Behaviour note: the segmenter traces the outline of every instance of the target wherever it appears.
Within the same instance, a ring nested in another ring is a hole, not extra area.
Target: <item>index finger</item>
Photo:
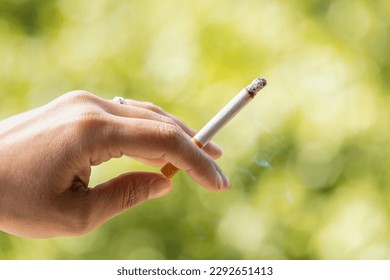
[[[107,125],[104,136],[100,135],[100,140],[103,144],[101,148],[108,149],[111,154],[119,153],[134,157],[139,157],[153,159],[162,158],[173,164],[177,167],[185,171],[197,182],[207,188],[215,191],[228,189],[230,186],[229,180],[212,158],[194,144],[191,140],[190,136],[181,129],[174,125],[147,119],[131,119],[110,115],[110,119]]]
[[[137,100],[126,99],[126,104],[146,109],[158,114],[165,116],[171,119],[190,136],[192,137],[198,132],[188,126],[176,116],[169,113],[164,110],[158,106],[152,103],[148,102],[136,101]],[[215,143],[211,140],[208,144],[203,147],[204,151],[212,157],[214,158],[218,158],[222,155],[222,151],[220,147]]]

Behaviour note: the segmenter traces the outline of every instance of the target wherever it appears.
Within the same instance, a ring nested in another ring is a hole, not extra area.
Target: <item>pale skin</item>
[[[229,180],[213,160],[221,156],[221,150],[215,143],[209,143],[202,152],[190,139],[196,133],[177,118],[151,103],[131,100],[126,100],[127,105],[118,104],[84,91],[74,91],[66,94],[39,108],[12,117],[0,122],[0,230],[16,236],[43,238],[59,236],[76,236],[83,235],[126,210],[148,200],[164,196],[172,190],[172,182],[159,172],[128,172],[95,187],[89,185],[91,167],[114,158],[128,156],[153,166],[162,166],[168,162],[187,172],[196,182],[212,191],[224,191],[230,188]]]

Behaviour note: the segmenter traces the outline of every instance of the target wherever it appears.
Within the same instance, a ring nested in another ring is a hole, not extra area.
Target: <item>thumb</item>
[[[140,172],[131,172],[129,173],[123,174],[100,185],[91,190],[90,195],[91,217],[91,222],[96,226],[113,217],[121,213],[129,208],[148,200],[161,197],[169,193],[172,189],[172,182],[160,173]]]

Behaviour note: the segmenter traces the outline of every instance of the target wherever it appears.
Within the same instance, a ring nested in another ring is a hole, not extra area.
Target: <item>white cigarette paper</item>
[[[192,138],[193,142],[200,148],[203,148],[219,130],[223,128],[226,124],[252,100],[255,96],[268,82],[263,78],[256,78],[251,84],[244,88],[224,107]],[[173,176],[179,169],[170,163],[167,163],[161,170],[164,175],[169,178],[172,178]]]

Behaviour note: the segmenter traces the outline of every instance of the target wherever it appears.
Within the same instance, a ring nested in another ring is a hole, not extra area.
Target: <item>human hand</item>
[[[170,192],[172,185],[171,181],[160,173],[144,172],[131,172],[123,174],[93,188],[88,187],[92,166],[123,155],[132,157],[151,165],[161,166],[168,162],[187,172],[195,181],[213,191],[220,191],[229,189],[229,181],[213,160],[221,155],[221,150],[213,143],[208,144],[202,152],[190,139],[196,133],[175,117],[150,103],[126,100],[127,105],[122,105],[103,99],[85,91],[75,91],[66,94],[39,108],[15,116],[0,122],[0,230],[19,236],[34,237],[73,236],[82,235],[129,208],[147,200],[160,197]]]

